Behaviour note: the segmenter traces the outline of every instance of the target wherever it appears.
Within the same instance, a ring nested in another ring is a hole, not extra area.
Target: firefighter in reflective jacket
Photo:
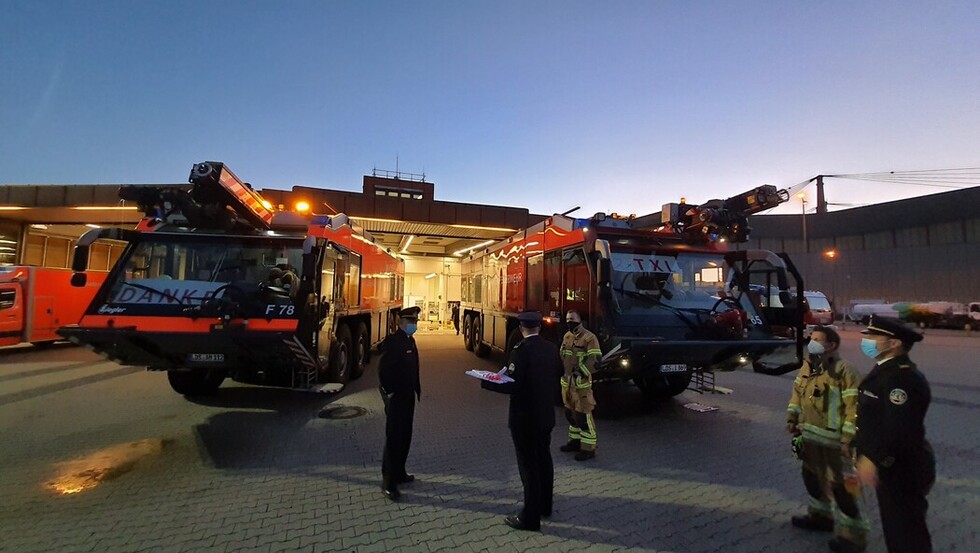
[[[895,319],[873,316],[863,334],[861,349],[864,354],[875,359],[876,365],[861,384],[858,405],[858,428],[856,437],[857,471],[862,481],[876,490],[885,541],[889,553],[931,553],[932,545],[926,519],[928,504],[926,497],[935,482],[935,455],[926,437],[924,421],[931,399],[930,385],[907,355],[914,344],[923,339],[922,335]]]
[[[793,526],[809,530],[835,532],[829,548],[834,551],[859,552],[865,550],[868,524],[861,512],[860,489],[854,477],[845,485],[844,471],[853,474],[851,446],[856,430],[858,387],[861,379],[859,373],[837,354],[841,337],[831,328],[819,326],[813,331],[807,350],[809,354],[795,379],[787,416],[787,431],[802,438],[802,447],[798,454],[802,460],[802,477],[810,499],[807,515],[791,517]]]
[[[561,381],[562,393],[565,416],[569,423],[569,441],[559,449],[564,452],[576,452],[575,459],[580,462],[594,458],[597,440],[595,426],[592,412],[595,406],[592,388],[592,375],[602,353],[596,336],[582,326],[580,314],[574,310],[568,310],[566,317],[566,322],[569,329],[564,336],[561,349],[564,372]]]

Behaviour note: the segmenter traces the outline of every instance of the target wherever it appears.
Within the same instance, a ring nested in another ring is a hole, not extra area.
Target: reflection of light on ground
[[[131,470],[139,460],[151,455],[159,454],[162,450],[164,442],[158,439],[146,439],[117,445],[91,453],[84,457],[56,464],[57,475],[47,483],[47,487],[62,495],[76,494],[95,487],[103,481],[114,478]]]

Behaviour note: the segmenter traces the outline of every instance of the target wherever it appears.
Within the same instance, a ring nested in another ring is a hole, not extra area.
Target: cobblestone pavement
[[[566,439],[561,425],[552,437],[556,469],[555,512],[540,534],[512,531],[501,520],[517,509],[521,491],[506,423],[506,397],[481,390],[463,371],[470,368],[497,369],[503,362],[499,354],[484,361],[465,351],[455,334],[435,333],[420,336],[423,393],[408,467],[419,479],[403,488],[405,501],[392,505],[379,492],[383,417],[374,362],[364,376],[335,397],[226,383],[214,399],[189,401],[171,391],[164,375],[107,363],[78,347],[0,351],[0,550],[5,552],[150,551],[526,551],[827,552],[827,537],[791,529],[788,517],[805,510],[805,493],[782,426],[792,375],[773,377],[743,371],[718,374],[718,384],[734,390],[729,396],[686,393],[663,404],[651,404],[629,383],[606,385],[598,391],[598,457],[580,464],[556,449]],[[929,521],[937,551],[977,551],[980,514],[980,418],[980,338],[935,334],[912,352],[931,382],[934,397],[927,428],[938,455],[938,481],[930,497]],[[111,446],[154,439],[142,457],[135,454],[97,487],[71,495],[57,495],[47,486],[62,463]],[[328,403],[366,409],[366,415],[345,419],[320,419],[317,412]],[[885,551],[873,495],[867,495],[872,526],[870,553]],[[858,334],[846,330],[844,354],[863,368],[870,365],[857,351]],[[691,401],[718,407],[717,411],[701,413],[682,407]]]

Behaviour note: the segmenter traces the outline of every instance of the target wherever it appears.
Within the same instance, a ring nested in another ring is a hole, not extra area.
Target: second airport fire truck
[[[631,379],[650,397],[670,397],[687,389],[694,374],[703,379],[713,371],[752,364],[761,372],[783,373],[798,367],[803,345],[802,278],[787,255],[763,250],[730,248],[748,240],[747,217],[788,200],[788,193],[768,184],[726,200],[713,200],[700,205],[666,204],[662,212],[638,218],[598,215],[583,220],[558,214],[464,260],[461,315],[465,347],[483,356],[492,348],[508,352],[521,338],[515,316],[523,310],[540,311],[544,316],[543,336],[559,343],[564,330],[564,314],[570,309],[578,310],[586,327],[598,336],[603,354],[595,379]],[[768,370],[760,358],[795,348],[795,359]],[[782,300],[780,307],[773,307],[754,290],[761,287],[777,290]]]
[[[274,212],[261,196],[218,161],[194,164],[187,187],[121,187],[119,197],[136,202],[146,214],[135,230],[94,229],[80,239],[75,249],[73,286],[85,286],[89,246],[101,237],[128,242],[124,251],[77,325],[59,329],[62,335],[124,365],[136,365],[166,372],[172,389],[186,396],[213,393],[226,377],[248,383],[311,389],[330,382],[344,384],[360,375],[369,359],[371,347],[392,332],[396,313],[401,308],[404,279],[404,262],[373,242],[372,238],[344,215],[305,217],[293,212]]]

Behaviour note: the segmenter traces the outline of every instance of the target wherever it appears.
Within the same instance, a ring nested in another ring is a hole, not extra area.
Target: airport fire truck
[[[748,241],[747,217],[788,200],[788,192],[765,185],[731,198],[692,206],[683,202],[664,205],[663,212],[641,217],[608,216],[601,213],[582,220],[558,214],[482,251],[471,254],[463,262],[461,316],[465,347],[483,357],[493,348],[507,352],[521,339],[516,317],[521,310],[537,310],[545,316],[541,335],[559,343],[564,332],[563,315],[569,309],[578,310],[586,327],[598,336],[603,354],[595,380],[632,379],[649,397],[673,397],[688,388],[694,375],[713,382],[713,371],[753,364],[757,371],[781,374],[799,367],[803,347],[802,278],[787,254],[730,247]],[[759,297],[758,288],[778,290],[782,300],[777,307]],[[772,359],[795,348],[795,357],[770,367],[762,358]]]
[[[106,272],[92,271],[87,286],[80,290],[73,289],[70,284],[72,273],[69,269],[28,266],[0,267],[0,347],[28,343],[40,346],[62,339],[56,332],[59,327],[78,322],[105,276]]]
[[[144,366],[153,371],[166,371],[173,390],[186,396],[213,393],[226,377],[245,383],[319,390],[329,383],[345,384],[360,375],[369,359],[371,347],[393,331],[395,317],[403,302],[404,262],[373,242],[372,237],[344,215],[306,217],[295,212],[271,211],[271,206],[220,162],[205,162],[193,165],[188,185],[169,187],[121,187],[119,197],[136,202],[145,215],[135,230],[96,228],[81,237],[74,252],[72,285],[85,286],[89,246],[101,237],[124,241],[128,244],[77,325],[61,328],[58,333],[122,364]]]

